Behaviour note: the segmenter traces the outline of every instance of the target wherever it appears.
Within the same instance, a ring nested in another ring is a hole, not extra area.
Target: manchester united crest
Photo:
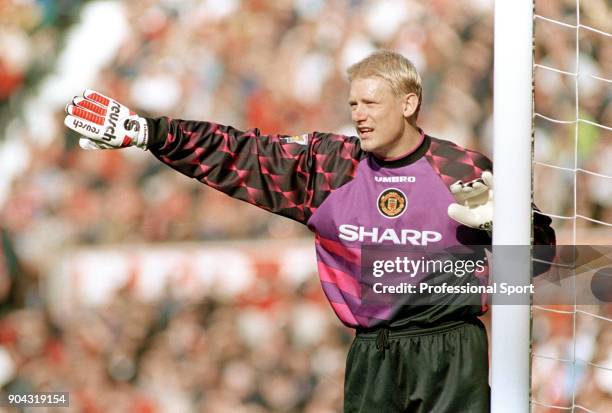
[[[407,199],[403,192],[395,188],[391,188],[383,191],[378,198],[377,204],[379,212],[384,216],[388,218],[397,218],[405,212],[407,204]]]

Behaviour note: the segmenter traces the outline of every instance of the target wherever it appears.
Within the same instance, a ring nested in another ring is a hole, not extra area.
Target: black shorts
[[[347,356],[344,393],[344,413],[480,413],[489,412],[490,390],[488,383],[488,351],[486,331],[481,321],[474,317],[474,320],[451,322],[425,329],[397,331],[382,329],[372,332],[358,332]]]

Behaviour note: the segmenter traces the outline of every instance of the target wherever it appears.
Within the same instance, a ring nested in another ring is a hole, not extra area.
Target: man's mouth
[[[372,132],[373,132],[374,129],[369,127],[365,127],[365,126],[363,127],[358,127],[357,129],[360,134],[361,135],[368,134]]]

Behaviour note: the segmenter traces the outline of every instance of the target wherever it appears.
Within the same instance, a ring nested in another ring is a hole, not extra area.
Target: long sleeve
[[[363,155],[357,138],[316,132],[297,136],[275,135],[261,135],[258,129],[241,131],[232,127],[208,122],[179,120],[162,117],[147,120],[149,131],[148,149],[161,161],[183,174],[195,179],[232,197],[252,204],[277,214],[305,223],[330,192],[352,179],[359,161]]]

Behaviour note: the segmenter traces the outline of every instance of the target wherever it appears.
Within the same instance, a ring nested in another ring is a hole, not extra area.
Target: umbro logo
[[[416,178],[413,176],[392,176],[388,177],[384,176],[376,176],[374,177],[376,182],[387,183],[412,183],[416,182]]]

